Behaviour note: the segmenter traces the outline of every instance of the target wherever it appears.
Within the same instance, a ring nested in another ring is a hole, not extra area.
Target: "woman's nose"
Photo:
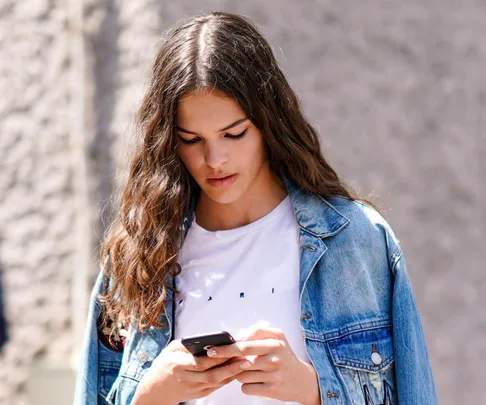
[[[226,148],[218,142],[219,143],[207,143],[205,146],[205,161],[206,165],[214,169],[219,168],[225,163],[227,162],[228,158],[228,154]]]

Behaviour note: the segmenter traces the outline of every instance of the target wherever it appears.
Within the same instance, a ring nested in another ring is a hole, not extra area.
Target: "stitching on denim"
[[[373,367],[364,363],[348,361],[348,360],[339,362],[335,362],[333,356],[331,356],[333,359],[333,363],[338,367],[339,367],[361,371],[366,370],[374,373],[381,372],[388,368],[395,360],[394,355],[393,355],[381,364],[383,365]]]
[[[101,368],[120,369],[121,363],[122,362],[110,361],[100,361],[99,364],[100,368]]]
[[[121,377],[134,381],[138,383],[139,383],[142,377],[141,373],[138,373],[132,376],[124,373],[122,374],[121,372],[120,377]]]
[[[392,319],[384,319],[380,320],[369,321],[364,323],[354,324],[341,329],[323,334],[310,331],[304,329],[305,337],[311,340],[315,340],[325,342],[335,339],[340,338],[352,333],[369,330],[378,329],[385,327],[392,327]]]

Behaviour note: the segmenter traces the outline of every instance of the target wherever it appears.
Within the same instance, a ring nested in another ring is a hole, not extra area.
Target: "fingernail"
[[[251,364],[249,361],[246,361],[240,364],[240,368],[245,369],[246,369],[250,368]]]
[[[216,356],[216,351],[215,349],[212,349],[208,350],[207,354],[209,357],[213,357]]]

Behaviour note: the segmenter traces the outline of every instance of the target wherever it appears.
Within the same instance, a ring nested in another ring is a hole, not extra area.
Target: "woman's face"
[[[203,194],[213,201],[222,204],[229,204],[238,200],[247,192],[266,185],[272,178],[262,134],[247,117],[237,102],[220,91],[215,89],[188,93],[179,101],[176,119],[178,144],[177,148],[178,154],[192,176],[199,185]]]

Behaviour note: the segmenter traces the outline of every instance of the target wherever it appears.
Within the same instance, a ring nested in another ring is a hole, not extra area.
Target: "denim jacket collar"
[[[298,188],[296,184],[285,177],[283,180],[289,194],[296,217],[298,223],[301,228],[312,235],[318,237],[323,238],[335,235],[348,225],[350,221],[336,209],[336,208],[323,198],[317,195],[304,192]]]

